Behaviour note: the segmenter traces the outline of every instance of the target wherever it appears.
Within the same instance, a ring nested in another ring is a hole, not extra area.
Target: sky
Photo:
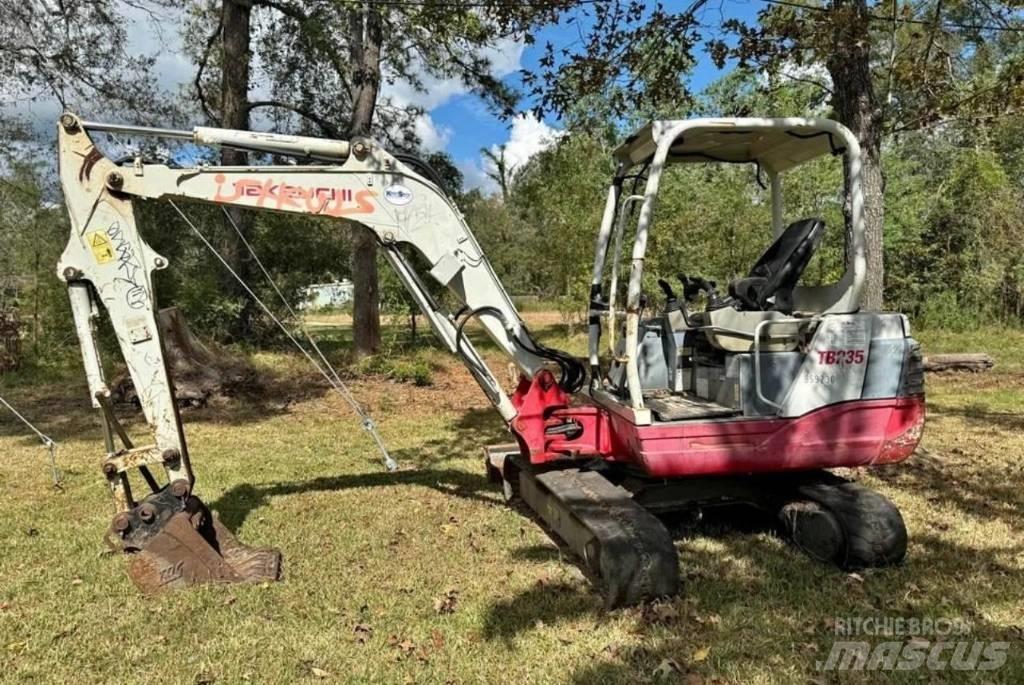
[[[557,119],[551,115],[540,122],[530,114],[506,122],[489,113],[478,97],[457,88],[427,109],[429,124],[423,124],[437,132],[438,136],[422,136],[424,143],[448,151],[463,174],[467,188],[478,187],[492,193],[497,186],[486,174],[488,164],[480,155],[481,148],[493,148],[506,144],[506,158],[515,166],[523,163],[557,137],[559,126]],[[501,51],[502,58],[495,61],[495,73],[514,86],[520,85],[519,69],[534,69],[548,40],[557,47],[579,39],[576,26],[562,25],[549,27],[538,33],[533,45],[512,45]],[[698,17],[703,25],[717,25],[727,18],[752,19],[763,5],[757,0],[713,0]],[[697,52],[698,63],[690,78],[691,87],[697,92],[724,75],[699,48]],[[692,0],[663,0],[668,10],[681,10],[690,5]],[[524,101],[524,110],[529,106],[529,101]]]
[[[463,174],[466,187],[495,193],[497,186],[487,175],[488,163],[481,155],[481,149],[506,145],[506,157],[513,167],[519,166],[559,136],[559,122],[552,116],[540,122],[530,114],[504,121],[490,112],[479,97],[472,94],[456,79],[446,80],[426,78],[426,92],[418,92],[401,82],[385,86],[383,94],[392,98],[395,103],[417,105],[426,112],[416,123],[416,129],[426,151],[443,150],[449,154]],[[129,30],[129,49],[156,55],[154,74],[163,89],[172,92],[193,79],[195,66],[182,53],[177,21],[170,15],[157,22],[141,11],[128,8],[125,15],[132,24]],[[579,40],[577,27],[563,24],[540,30],[533,45],[507,40],[486,50],[494,74],[513,86],[521,86],[519,70],[535,68],[548,40],[557,47]],[[757,0],[712,0],[697,17],[706,26],[713,26],[730,17],[751,20],[763,5]],[[35,121],[44,130],[51,130],[61,109],[55,101],[9,103],[6,107]],[[689,79],[696,92],[723,75],[698,47],[698,62]],[[668,10],[683,10],[691,0],[663,0]],[[522,100],[521,106],[524,111],[530,107],[530,100]]]

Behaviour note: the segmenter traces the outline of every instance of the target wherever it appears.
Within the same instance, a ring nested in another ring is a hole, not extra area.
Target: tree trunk
[[[870,58],[869,13],[866,0],[833,0],[833,34],[834,48],[827,60],[826,65],[833,82],[832,105],[840,122],[849,128],[860,142],[862,153],[861,181],[864,203],[863,211],[865,232],[867,268],[866,279],[861,305],[864,310],[880,310],[883,304],[884,265],[883,258],[884,196],[884,181],[881,164],[882,115],[876,99],[872,81]],[[844,206],[848,236],[850,227],[850,207]]]
[[[349,12],[350,36],[350,58],[355,71],[352,77],[354,96],[353,109],[348,131],[349,138],[369,135],[380,86],[381,66],[382,19],[373,2],[365,2],[361,8]],[[353,247],[352,268],[354,290],[353,309],[354,353],[358,356],[373,354],[379,349],[381,342],[377,261],[378,244],[374,234],[362,226],[353,225],[351,234]]]
[[[221,125],[223,128],[249,130],[250,38],[251,3],[246,0],[224,0],[222,7],[222,46]],[[223,257],[242,279],[248,281],[251,269],[251,260],[232,222],[238,227],[247,240],[251,240],[254,223],[250,215],[236,208],[228,208],[229,218],[225,216],[219,249]],[[225,270],[222,281],[225,292],[233,299],[242,303],[240,315],[232,321],[227,334],[230,340],[246,339],[252,332],[256,305],[232,275]],[[221,164],[228,166],[243,166],[248,164],[248,153],[223,147],[221,154]]]

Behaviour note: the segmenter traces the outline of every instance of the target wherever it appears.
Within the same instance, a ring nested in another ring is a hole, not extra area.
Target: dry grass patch
[[[836,682],[1024,681],[1021,641],[1024,622],[1024,435],[1024,379],[1016,374],[930,379],[931,412],[922,452],[902,467],[855,475],[897,501],[904,513],[913,539],[906,565],[851,577],[810,561],[770,533],[743,533],[724,526],[681,529],[678,544],[686,587],[684,596],[662,604],[604,614],[599,599],[578,571],[522,512],[504,505],[481,469],[480,446],[508,439],[501,422],[463,370],[447,365],[423,388],[380,381],[357,381],[353,390],[373,411],[403,470],[388,475],[345,404],[309,378],[284,383],[260,403],[233,402],[184,414],[202,496],[247,543],[278,545],[284,552],[285,581],[263,586],[210,587],[151,599],[141,599],[127,580],[121,559],[105,553],[101,540],[111,510],[97,467],[102,439],[79,382],[10,388],[5,394],[60,442],[59,458],[67,480],[62,493],[51,490],[42,449],[5,415],[0,422],[0,682],[155,682],[612,683],[661,682],[790,683],[833,682],[814,669],[833,643],[835,617],[875,615],[964,619],[977,639],[1012,642],[1005,668],[988,674],[943,673],[847,674]]]

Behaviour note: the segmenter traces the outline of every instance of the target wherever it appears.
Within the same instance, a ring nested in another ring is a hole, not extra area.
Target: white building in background
[[[354,292],[353,283],[346,278],[338,282],[316,284],[312,284],[303,288],[304,298],[299,308],[306,310],[316,310],[330,308],[340,308],[352,301]]]

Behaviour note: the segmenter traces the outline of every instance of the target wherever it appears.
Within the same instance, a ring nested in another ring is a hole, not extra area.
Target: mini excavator
[[[242,545],[199,499],[155,312],[152,273],[169,266],[139,235],[134,211],[137,200],[186,200],[249,209],[339,218],[369,230],[445,348],[459,357],[507,424],[515,443],[484,448],[484,466],[508,498],[519,498],[574,553],[601,587],[609,609],[680,591],[679,559],[663,514],[739,504],[755,507],[801,550],[818,560],[849,569],[895,564],[906,556],[907,534],[900,512],[888,499],[828,469],[900,463],[914,451],[922,434],[925,412],[922,360],[905,315],[861,310],[866,265],[860,146],[849,130],[831,120],[811,118],[700,119],[653,122],[630,137],[613,153],[617,164],[598,232],[589,301],[589,357],[578,358],[543,344],[530,333],[460,213],[428,166],[362,138],[346,141],[201,127],[185,131],[89,122],[67,112],[59,120],[59,167],[72,230],[57,273],[67,284],[91,397],[106,426],[107,450],[100,466],[116,503],[107,541],[129,554],[130,577],[146,592],[210,582],[278,579],[280,552]],[[644,264],[661,178],[669,164],[753,164],[768,177],[773,240],[747,273],[724,288],[694,273],[660,281],[665,307],[645,317]],[[787,171],[829,154],[843,159],[847,241],[844,275],[830,286],[804,286],[800,280],[826,229],[818,217],[784,219],[783,188]],[[300,164],[233,167],[209,165],[181,168],[136,158],[118,164],[102,154],[89,134],[97,132],[153,136],[295,158]],[[134,446],[112,412],[94,332],[101,306],[107,312],[152,435],[152,444]],[[507,393],[463,330],[474,319],[519,369],[518,385]],[[462,306],[449,312],[425,288],[426,276],[447,287]],[[149,493],[133,494],[128,473],[141,474]],[[403,250],[416,252],[430,269],[421,275]],[[626,235],[632,238],[628,275],[623,264]]]

